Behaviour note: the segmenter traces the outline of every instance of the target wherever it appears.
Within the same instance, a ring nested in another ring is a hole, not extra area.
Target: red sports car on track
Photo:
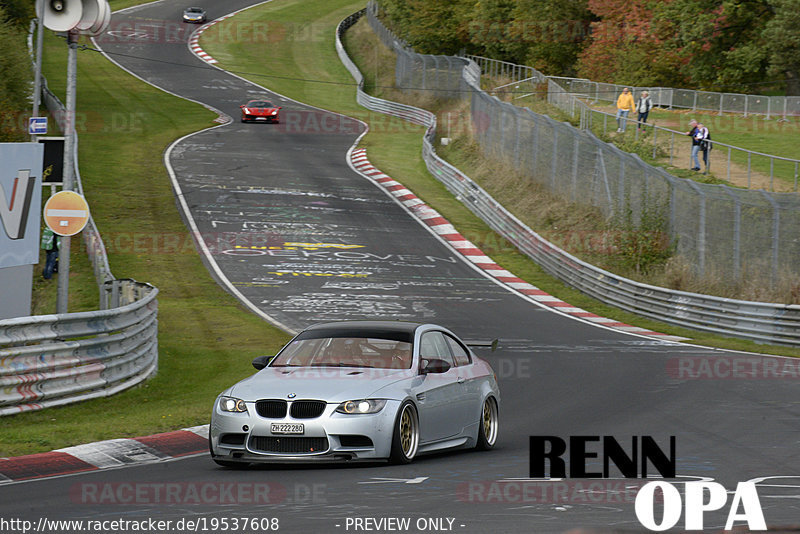
[[[280,106],[274,106],[271,102],[264,100],[252,100],[239,107],[242,109],[241,122],[256,121],[263,121],[279,123],[279,114]]]

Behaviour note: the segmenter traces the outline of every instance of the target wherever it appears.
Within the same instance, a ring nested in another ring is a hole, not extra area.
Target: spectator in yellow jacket
[[[635,109],[635,105],[633,96],[629,88],[625,87],[617,100],[617,111],[616,118],[618,126],[617,132],[624,132],[626,128],[627,118],[628,114]]]

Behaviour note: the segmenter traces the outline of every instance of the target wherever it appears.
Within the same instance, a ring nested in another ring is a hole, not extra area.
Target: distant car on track
[[[270,101],[258,99],[249,101],[240,107],[242,112],[241,122],[256,121],[263,121],[279,123],[279,114],[280,106],[276,106]]]
[[[183,21],[191,23],[205,23],[207,19],[205,10],[199,7],[190,7],[185,9],[183,13]]]
[[[409,463],[419,454],[457,448],[491,449],[496,443],[499,427],[499,390],[494,373],[488,363],[474,354],[469,346],[447,329],[433,324],[387,321],[342,321],[311,326],[297,335],[275,356],[261,356],[252,361],[258,372],[222,392],[214,402],[209,433],[209,446],[212,459],[224,467],[240,467],[250,463],[326,460],[389,460],[394,463]]]

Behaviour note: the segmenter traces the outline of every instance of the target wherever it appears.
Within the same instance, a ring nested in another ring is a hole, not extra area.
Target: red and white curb
[[[161,462],[177,458],[208,452],[208,424],[176,431],[135,438],[110,440],[60,449],[49,452],[9,458],[0,458],[0,485],[28,480],[61,476],[147,463]]]
[[[210,64],[215,64],[219,62],[206,52],[205,52],[199,44],[199,39],[202,33],[214,25],[235,15],[235,13],[231,13],[202,26],[197,31],[193,33],[188,43],[189,47],[193,54],[202,60]]]
[[[521,279],[497,264],[481,250],[457,231],[454,226],[436,211],[427,205],[412,192],[394,179],[372,166],[367,157],[365,149],[356,149],[351,152],[351,163],[363,175],[389,192],[401,203],[433,231],[469,261],[499,282],[513,290],[542,305],[556,309],[561,313],[617,330],[667,341],[681,341],[687,338],[665,334],[638,327],[600,316],[569,304]]]

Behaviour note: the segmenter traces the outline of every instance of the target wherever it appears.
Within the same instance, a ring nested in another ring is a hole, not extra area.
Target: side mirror
[[[239,107],[243,109],[245,106],[246,105],[240,105]]]
[[[439,359],[427,359],[421,370],[422,374],[438,374],[445,373],[452,367],[449,363],[443,360]]]
[[[260,356],[255,358],[252,362],[253,367],[258,370],[265,369],[263,368],[267,367],[274,357],[275,356],[268,356]]]

